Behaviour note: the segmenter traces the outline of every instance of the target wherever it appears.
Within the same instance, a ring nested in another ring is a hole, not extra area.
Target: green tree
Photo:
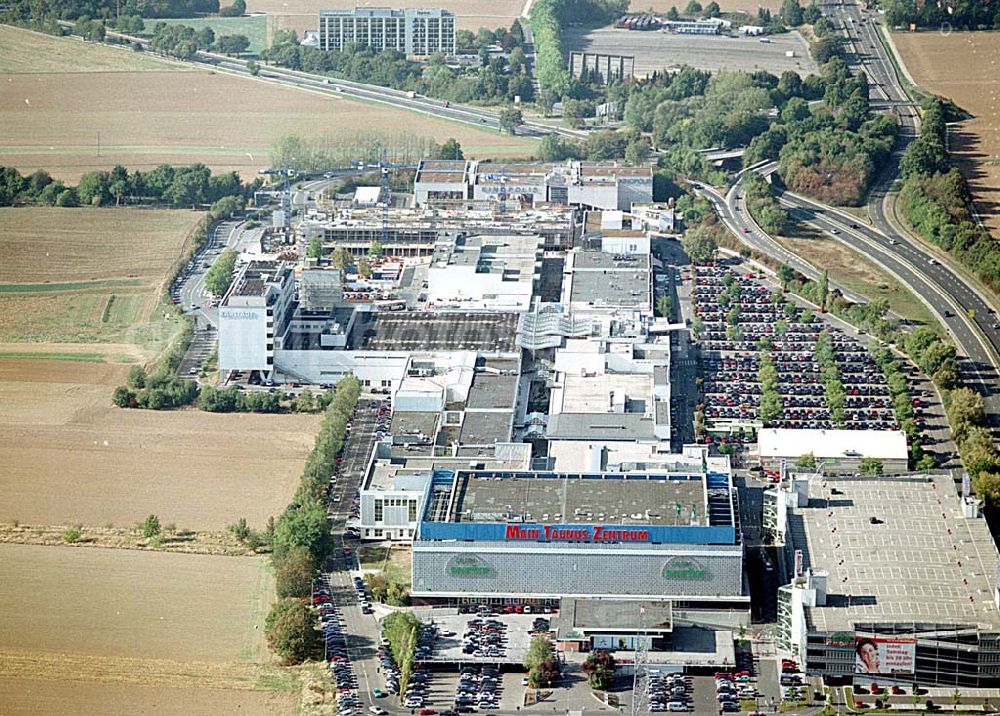
[[[289,597],[279,600],[274,604],[265,621],[265,634],[269,647],[286,664],[297,664],[321,654],[321,644],[320,635],[316,628],[315,618],[304,599]]]
[[[798,0],[784,0],[781,10],[781,19],[784,24],[794,27],[802,24],[804,20],[803,11]]]
[[[259,75],[259,71],[260,69],[258,64],[255,60],[251,60],[247,62],[247,69],[251,76],[256,77]]]
[[[625,159],[627,163],[636,166],[644,164],[648,161],[651,153],[651,146],[648,137],[638,136],[629,141],[625,151]]]
[[[859,468],[863,474],[875,476],[882,475],[884,468],[884,462],[878,458],[864,457],[859,462]]]
[[[145,519],[142,525],[142,531],[144,538],[149,539],[155,538],[161,534],[161,526],[159,518],[154,514],[150,514]]]
[[[533,688],[538,688],[549,683],[551,679],[550,674],[546,666],[547,662],[551,662],[554,656],[554,652],[551,641],[547,635],[540,634],[534,636],[531,641],[523,663],[528,673],[529,685]]]
[[[453,138],[449,138],[437,149],[436,158],[444,160],[461,160],[465,159],[463,150],[459,142]]]
[[[824,313],[827,309],[827,305],[829,292],[829,283],[828,270],[824,268],[821,272],[817,282],[816,297],[816,302]]]
[[[686,6],[684,14],[690,16],[697,15],[702,13],[703,9],[701,4],[696,0],[690,0]]]
[[[715,18],[721,16],[721,9],[718,3],[713,0],[706,5],[704,9],[704,14],[708,17]]]
[[[237,34],[235,35],[223,35],[218,37],[216,43],[219,52],[228,55],[238,55],[247,51],[250,45],[249,39],[244,35]]]
[[[311,390],[305,387],[296,398],[294,403],[296,412],[313,412],[316,408],[316,404],[315,399]]]
[[[817,3],[816,0],[811,0],[808,6],[803,11],[803,21],[808,24],[815,24],[822,16],[822,12]]]
[[[381,243],[377,241],[373,241],[370,246],[368,253],[369,258],[373,259],[377,259],[382,257],[383,253],[383,247]]]
[[[520,110],[513,106],[509,106],[502,109],[499,116],[499,126],[501,132],[506,132],[512,135],[516,134],[517,127],[523,124],[523,117]]]
[[[312,238],[308,244],[306,254],[308,258],[319,259],[323,256],[323,243],[319,236]]]
[[[79,181],[76,190],[78,196],[81,203],[85,205],[93,205],[98,206],[106,202],[109,198],[109,192],[108,188],[109,176],[107,172],[95,171],[83,175]]]
[[[234,250],[226,248],[205,275],[205,288],[216,297],[224,295],[232,283],[236,263],[238,256]]]
[[[686,231],[681,240],[682,248],[692,261],[696,263],[704,263],[714,260],[718,251],[718,246],[714,232],[707,226],[701,224]]]
[[[536,97],[536,103],[542,111],[544,117],[549,117],[552,113],[555,105],[558,100],[558,98],[552,90],[548,89],[542,89]],[[550,137],[555,135],[546,135]]]
[[[604,690],[609,688],[613,680],[615,665],[614,656],[607,650],[598,649],[590,652],[581,668],[588,676],[588,683],[593,689]]]
[[[577,144],[569,140],[564,139],[555,134],[547,134],[541,141],[539,145],[539,157],[542,161],[549,162],[559,162],[573,158],[577,158],[580,154]]]
[[[337,247],[333,253],[331,262],[334,267],[342,270],[351,264],[351,258],[349,252],[343,247]]]
[[[670,318],[672,314],[673,302],[671,296],[663,295],[657,299],[655,307],[655,312],[658,317]]]
[[[273,544],[272,560],[280,567],[296,547],[304,547],[308,548],[316,565],[320,564],[323,559],[331,550],[332,541],[325,509],[319,500],[309,500],[302,504],[289,506],[282,515],[276,526]]]
[[[367,256],[361,256],[357,262],[357,268],[359,276],[363,278],[370,278],[372,274],[371,262]]]
[[[787,291],[791,283],[795,278],[795,271],[790,267],[784,264],[782,264],[778,269],[777,274],[783,290]]]
[[[801,454],[795,463],[796,467],[806,469],[815,469],[817,464],[816,458],[812,452]]]
[[[312,555],[307,547],[299,546],[291,549],[287,557],[275,573],[275,583],[276,593],[279,598],[294,597],[308,597],[311,592],[312,583],[317,571]]]

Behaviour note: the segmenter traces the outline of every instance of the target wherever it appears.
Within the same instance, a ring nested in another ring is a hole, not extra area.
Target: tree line
[[[926,2],[925,0],[883,0],[882,4],[885,14],[886,21],[889,26],[906,26],[913,23],[916,27],[937,29],[949,26],[959,29],[1000,29],[1000,2],[996,0],[950,0],[945,3]]]
[[[265,623],[265,634],[270,648],[286,663],[299,663],[320,653],[320,636],[308,600],[312,582],[325,558],[329,555],[334,546],[324,502],[330,477],[337,469],[336,461],[344,447],[347,424],[354,412],[361,390],[361,384],[354,376],[348,375],[339,381],[326,411],[312,451],[307,459],[294,497],[277,521],[274,531],[271,559],[276,573],[276,587],[279,598],[272,607]]]
[[[100,21],[101,26],[111,24],[124,31],[134,28],[134,18],[182,18],[220,12],[219,0],[47,0],[41,2],[34,0],[11,0],[0,15],[3,22],[26,27],[56,35],[63,35],[66,31],[57,21],[75,21],[80,19]],[[116,24],[122,18],[129,18],[120,26]]]
[[[495,54],[487,51],[492,42],[479,47],[479,65],[469,68],[454,67],[446,63],[445,57],[439,53],[432,54],[426,63],[409,60],[399,51],[388,49],[377,52],[372,48],[356,43],[349,44],[341,50],[327,50],[301,45],[294,31],[285,30],[276,32],[271,47],[260,53],[261,59],[286,68],[316,73],[418,93],[453,102],[479,102],[490,104],[512,102],[516,96],[525,103],[533,100],[533,91],[524,50],[524,35],[520,23],[516,20],[509,29],[502,28],[492,31],[485,28],[474,38],[481,38],[484,43],[498,38],[506,54]],[[471,32],[456,39],[468,43]]]
[[[50,177],[48,172],[40,169],[25,177],[12,167],[0,167],[0,206],[23,205],[41,205],[71,207],[83,205],[92,206],[140,204],[163,204],[175,207],[194,207],[210,204],[217,215],[230,215],[243,208],[245,202],[261,185],[260,179],[245,185],[235,171],[214,175],[207,166],[201,163],[180,167],[163,164],[148,172],[130,171],[120,164],[109,171],[95,171],[82,175],[76,187]]]
[[[609,23],[622,15],[628,8],[629,0],[537,0],[531,5],[530,18],[536,55],[535,71],[540,87],[550,92],[557,97],[578,97],[582,89],[581,84],[569,74],[566,63],[566,56],[561,39],[564,28],[570,25],[600,26]]]
[[[946,148],[947,122],[956,118],[957,111],[935,96],[923,103],[921,108],[922,120],[920,137],[910,144],[900,164],[903,185],[898,197],[898,205],[904,219],[920,236],[950,253],[993,290],[1000,291],[1000,246],[976,220],[971,211],[972,197],[966,180],[952,162]]]
[[[698,178],[714,183],[725,183],[725,174],[708,163],[700,151],[716,147],[747,147],[745,161],[747,165],[764,159],[780,161],[780,176],[790,188],[835,204],[861,203],[880,163],[888,156],[899,128],[890,117],[877,116],[870,111],[868,79],[863,74],[853,75],[842,60],[835,57],[824,65],[820,74],[802,78],[790,70],[778,77],[766,72],[705,72],[686,67],[675,73],[655,73],[648,79],[620,89],[625,95],[623,118],[629,127],[649,135],[653,147],[661,151],[660,167],[673,174]],[[783,222],[762,193],[761,209],[768,205],[766,223],[777,225]]]
[[[212,51],[229,55],[238,55],[247,51],[250,46],[249,38],[241,34],[221,35],[217,36],[211,27],[205,26],[198,29],[186,25],[157,22],[154,27],[150,36],[150,48],[156,52],[173,56],[180,59],[189,60],[195,57],[198,51]]]

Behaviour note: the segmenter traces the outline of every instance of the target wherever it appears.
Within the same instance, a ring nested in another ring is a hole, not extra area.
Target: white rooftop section
[[[375,206],[379,201],[381,192],[381,188],[377,186],[363,186],[356,188],[353,202],[356,206],[365,207]]]
[[[406,373],[394,397],[394,412],[437,412],[443,410],[447,402],[464,401],[467,397],[472,384],[478,354],[474,351],[456,351],[430,355],[416,355],[411,358],[406,369]]]
[[[758,444],[761,459],[792,458],[811,452],[817,460],[867,457],[885,460],[907,460],[908,452],[905,434],[899,431],[798,429],[764,428],[758,432]]]
[[[808,507],[793,509],[791,536],[794,549],[803,551],[804,568],[827,572],[826,605],[809,608],[809,617],[817,632],[851,629],[858,623],[974,624],[994,630],[1000,628],[1000,614],[994,602],[994,582],[999,558],[984,517],[968,515],[951,475],[941,473],[908,477],[835,479],[811,477]]]
[[[707,456],[703,446],[686,446],[683,453],[670,453],[669,444],[661,441],[648,442],[551,440],[548,446],[548,456],[554,460],[553,470],[560,472],[587,472],[591,471],[614,472],[702,472],[703,464],[712,472],[730,473],[730,459],[726,456]]]

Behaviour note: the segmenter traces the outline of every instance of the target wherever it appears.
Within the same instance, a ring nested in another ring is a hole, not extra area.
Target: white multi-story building
[[[244,265],[239,271],[219,308],[219,366],[221,371],[234,370],[258,371],[264,379],[270,379],[274,371],[275,338],[283,334],[290,320],[294,305],[294,276],[290,267],[284,263],[271,261],[253,261]]]
[[[370,48],[377,52],[389,49],[396,50],[408,56],[426,56],[439,52],[448,55],[455,55],[455,35],[456,27],[454,14],[447,10],[414,8],[400,9],[359,7],[354,9],[321,10],[319,16],[318,47],[323,50],[343,50],[348,44],[356,43]]]

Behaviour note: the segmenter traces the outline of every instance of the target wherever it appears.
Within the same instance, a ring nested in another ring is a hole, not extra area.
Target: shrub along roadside
[[[951,118],[948,106],[939,98],[933,97],[922,105],[921,136],[910,144],[901,162],[903,185],[898,197],[898,205],[903,218],[918,235],[949,253],[995,292],[1000,292],[1000,247],[985,229],[978,225],[970,209],[972,200],[967,181],[952,163],[947,151],[947,121]]]
[[[405,694],[413,666],[413,659],[421,625],[420,619],[410,613],[397,611],[386,616],[382,623],[382,635],[387,640],[393,657],[400,670],[400,694]]]
[[[326,488],[344,444],[347,423],[354,411],[361,391],[361,384],[352,374],[339,381],[324,416],[314,447],[307,460],[293,499],[277,521],[272,542],[272,564],[279,579],[280,593],[301,594],[307,573],[310,582],[333,547],[332,536],[324,502]],[[299,608],[287,606],[290,599],[307,606],[304,600],[291,597],[276,602],[268,617],[266,637],[271,648],[286,663],[299,663],[313,653],[303,644],[301,618],[287,616]],[[309,623],[316,638],[315,617],[309,612]]]

